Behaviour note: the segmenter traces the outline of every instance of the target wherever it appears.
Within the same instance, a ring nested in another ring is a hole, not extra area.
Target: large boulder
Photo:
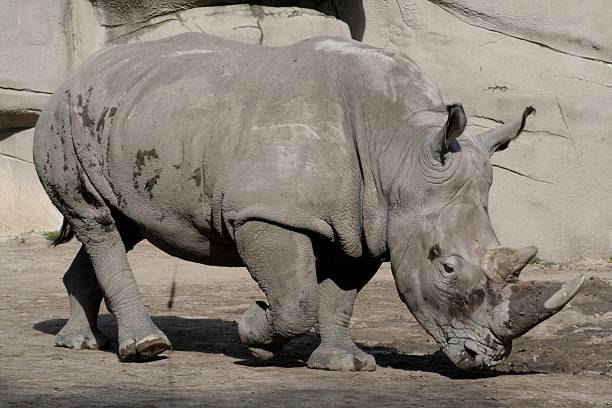
[[[188,32],[204,32],[239,41],[255,44],[274,46],[290,44],[304,39],[322,35],[337,36],[351,38],[349,27],[340,20],[313,10],[294,7],[285,7],[277,8],[242,4],[228,6],[195,8],[155,17],[144,22],[128,24],[107,28],[107,41],[111,43],[121,43],[153,40]]]
[[[137,2],[130,2],[122,0],[91,0],[95,7],[101,25],[105,27],[140,25],[161,16],[171,15],[188,9],[205,7],[235,5],[247,2],[232,0],[141,0]],[[285,7],[297,7],[303,9],[311,9],[327,15],[339,18],[349,24],[353,38],[361,40],[365,27],[365,16],[361,0],[249,0],[248,5],[280,8]],[[318,34],[325,34],[324,30]]]

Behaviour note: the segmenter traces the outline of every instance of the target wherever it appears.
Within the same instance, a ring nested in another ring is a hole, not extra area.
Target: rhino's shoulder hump
[[[397,63],[394,52],[392,51],[367,45],[354,40],[337,37],[324,37],[322,36],[309,39],[304,41],[304,45],[314,51],[324,55],[328,58],[338,57],[342,57],[359,60],[369,64],[380,65],[380,64],[391,65]]]

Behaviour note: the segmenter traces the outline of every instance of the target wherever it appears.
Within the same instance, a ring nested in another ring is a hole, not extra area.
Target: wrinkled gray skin
[[[460,137],[466,121],[461,105],[443,106],[437,92],[408,58],[339,38],[318,38],[281,48],[254,47],[201,34],[187,34],[159,41],[112,47],[96,54],[62,85],[39,120],[34,143],[35,165],[44,187],[83,245],[64,279],[71,300],[71,318],[57,336],[56,344],[72,348],[102,348],[108,342],[95,326],[102,296],[119,323],[119,358],[126,360],[146,360],[169,348],[170,343],[145,312],[125,253],[144,238],[171,255],[209,265],[246,266],[267,296],[268,303],[259,302],[247,310],[238,324],[240,339],[261,357],[273,355],[290,339],[316,326],[322,342],[307,362],[310,367],[337,370],[375,370],[375,361],[353,343],[348,328],[356,295],[386,259],[390,259],[399,294],[412,313],[456,365],[465,369],[492,366],[509,354],[512,340],[560,309],[579,289],[582,277],[562,288],[533,283],[515,283],[519,272],[537,250],[533,247],[518,251],[500,247],[487,212],[488,191],[492,181],[491,155],[520,134],[531,107],[516,121],[473,138]]]

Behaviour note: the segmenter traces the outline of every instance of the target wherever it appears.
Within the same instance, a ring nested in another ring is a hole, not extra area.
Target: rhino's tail
[[[51,243],[51,246],[56,246],[67,242],[71,240],[74,236],[74,232],[72,228],[65,218],[64,217],[63,221],[59,234],[55,240]]]

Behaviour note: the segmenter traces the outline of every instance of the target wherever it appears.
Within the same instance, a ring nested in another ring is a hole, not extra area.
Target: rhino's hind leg
[[[55,342],[56,346],[65,347],[73,349],[106,349],[109,345],[109,339],[97,329],[97,321],[99,309],[103,294],[97,282],[93,268],[83,247],[81,248],[64,276],[63,281],[69,296],[70,304],[70,316],[68,321],[56,336]]]
[[[351,337],[349,326],[355,300],[358,292],[369,280],[380,266],[377,264],[355,266],[354,268],[325,266],[320,268],[320,300],[318,318],[318,330],[321,340],[321,344],[311,355],[308,361],[308,367],[313,368],[337,371],[373,371],[377,368],[374,357],[366,353],[355,344]]]
[[[311,241],[306,235],[274,225],[257,221],[249,221],[236,230],[236,241],[240,255],[249,271],[266,295],[269,305],[259,301],[246,311],[237,324],[241,341],[248,346],[256,357],[265,358],[272,357],[291,338],[303,334],[312,328],[316,320],[319,301],[315,262]]]
[[[117,319],[118,329],[119,357],[124,361],[147,360],[170,348],[171,344],[163,332],[157,328],[148,315],[141,301],[139,290],[131,269],[126,253],[140,238],[133,236],[133,226],[127,224],[124,218],[109,208],[86,178],[82,178],[80,188],[71,190],[82,196],[63,195],[62,202],[63,212],[88,256],[94,271],[97,282],[104,295],[108,308]]]
[[[84,229],[75,229],[78,237],[83,243],[90,258],[98,281],[104,293],[108,307],[117,319],[118,329],[119,358],[124,361],[141,361],[150,359],[166,350],[171,348],[171,344],[163,332],[157,328],[148,315],[141,300],[140,293],[127,258],[126,248],[118,230],[112,225],[100,225],[96,220],[93,225],[89,225]]]

